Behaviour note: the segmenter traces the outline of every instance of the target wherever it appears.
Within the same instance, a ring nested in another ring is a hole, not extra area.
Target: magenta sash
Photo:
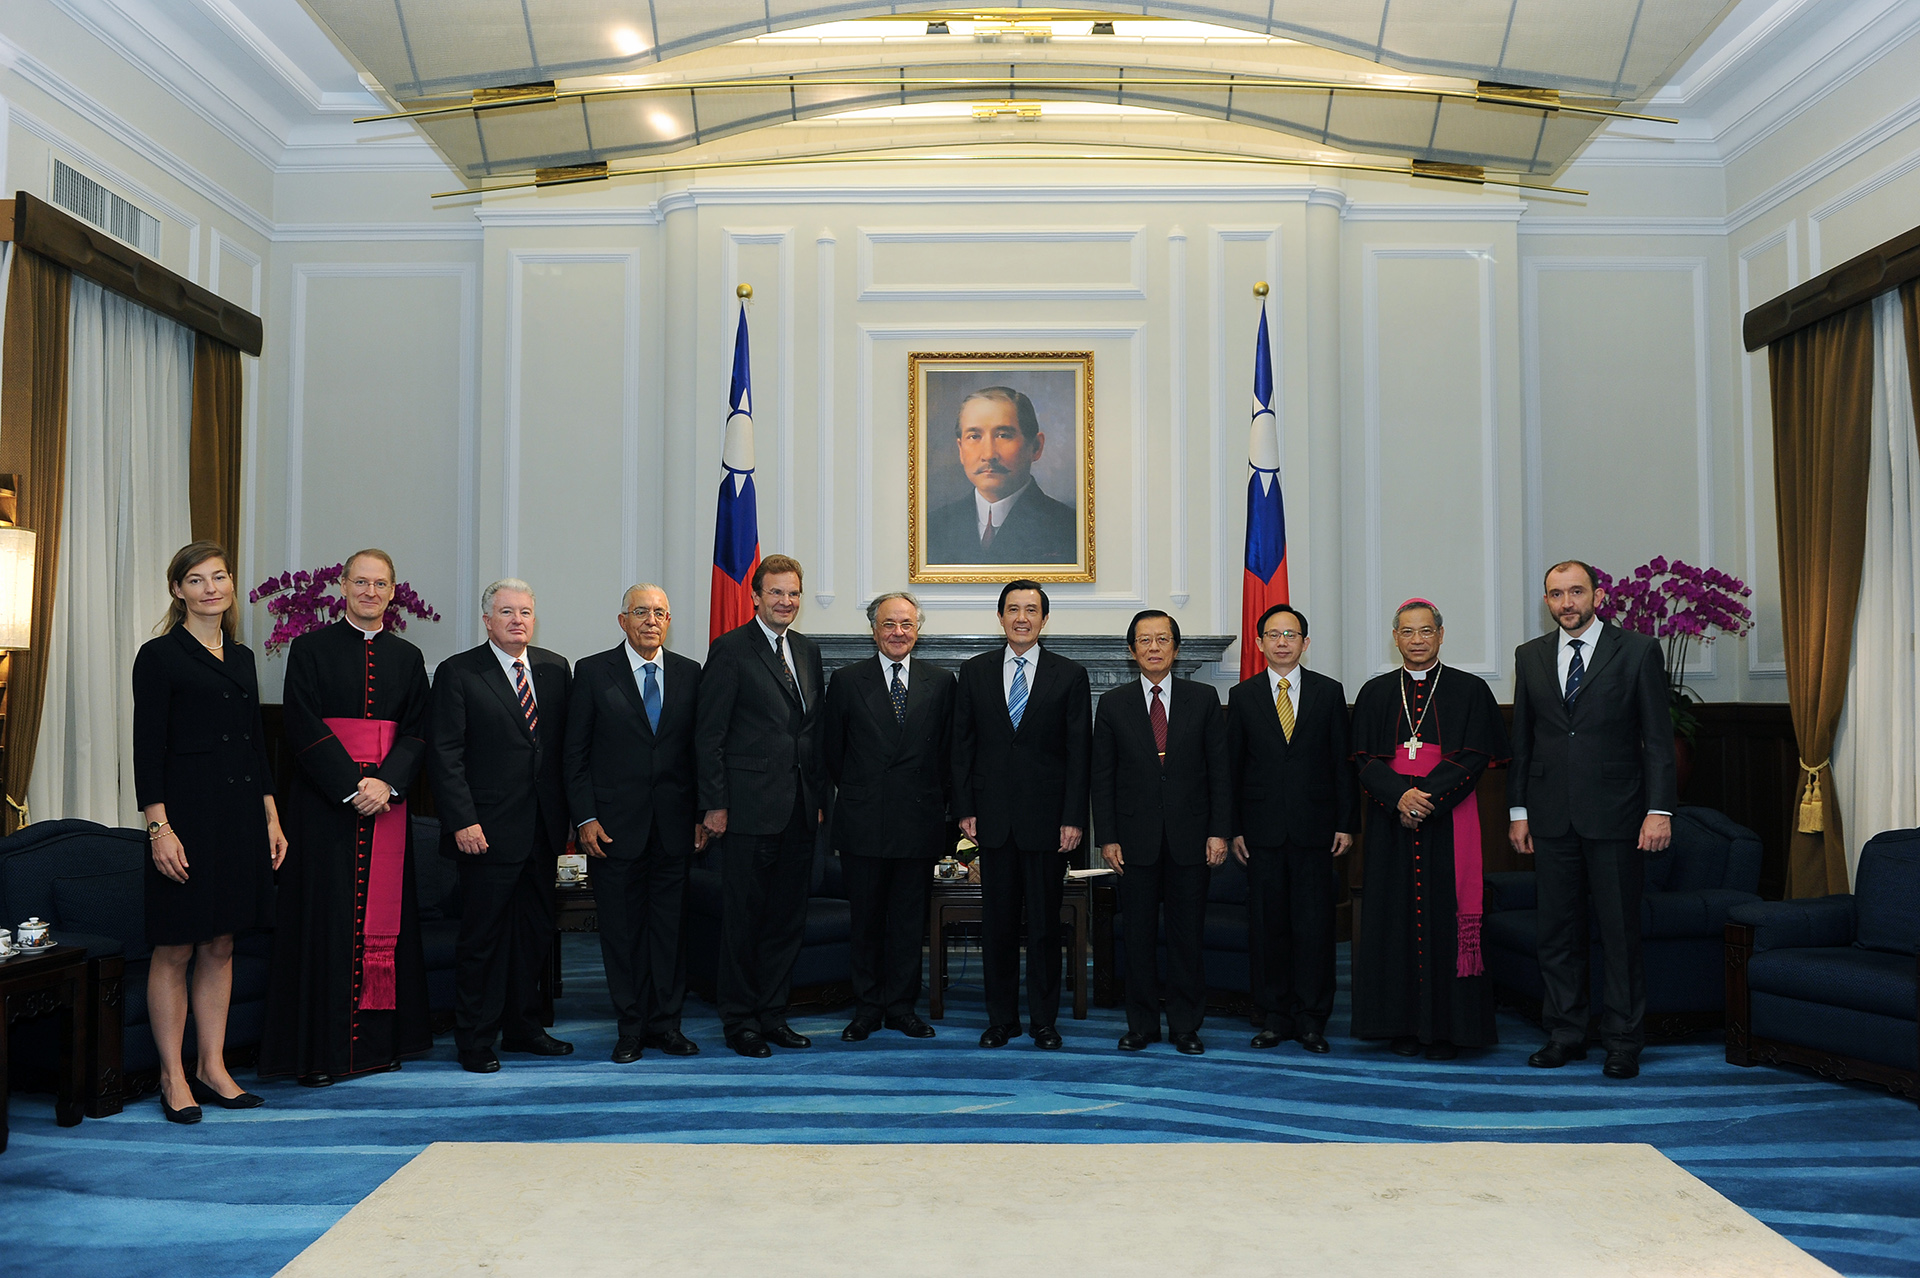
[[[1484,967],[1480,937],[1483,908],[1483,861],[1477,795],[1471,792],[1453,807],[1454,863],[1458,942],[1456,976],[1463,977],[1483,975]],[[1394,773],[1414,777],[1426,777],[1443,760],[1439,744],[1422,743],[1415,758],[1409,761],[1403,747],[1393,750],[1391,764]]]
[[[362,1010],[394,1010],[397,1004],[395,957],[401,921],[408,815],[403,801],[395,801],[386,812],[375,818],[362,935],[362,980],[358,1006]],[[397,736],[397,723],[386,720],[331,718],[323,720],[356,763],[377,765],[385,759]]]

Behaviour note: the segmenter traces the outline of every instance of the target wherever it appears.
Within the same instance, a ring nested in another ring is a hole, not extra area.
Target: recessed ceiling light
[[[646,118],[650,126],[662,137],[678,136],[680,130],[679,122],[671,115],[664,111],[656,110],[648,113]]]
[[[631,28],[617,28],[611,34],[611,39],[616,52],[623,57],[634,57],[647,50],[647,43],[639,33]]]

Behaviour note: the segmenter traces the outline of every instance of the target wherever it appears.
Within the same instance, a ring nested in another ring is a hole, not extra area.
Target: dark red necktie
[[[516,691],[529,733],[537,736],[537,710],[531,687],[527,681],[525,667],[521,661],[516,660],[511,664],[515,675]]]
[[[1162,688],[1156,684],[1151,690],[1151,699],[1149,716],[1157,751],[1163,764],[1166,753],[1168,738],[1168,719],[1165,705],[1162,699]]]

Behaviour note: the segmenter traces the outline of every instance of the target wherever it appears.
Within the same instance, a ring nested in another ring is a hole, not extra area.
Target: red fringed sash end
[[[363,956],[361,992],[358,1005],[361,1010],[395,1010],[397,1003],[394,938],[386,938],[385,946],[378,946],[373,938],[369,938]]]
[[[1481,932],[1482,914],[1457,914],[1458,941],[1457,964],[1457,976],[1462,978],[1483,975],[1485,970],[1481,946]]]

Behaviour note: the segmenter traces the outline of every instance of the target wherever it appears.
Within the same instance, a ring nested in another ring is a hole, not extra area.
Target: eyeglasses
[[[912,621],[886,621],[879,624],[879,629],[886,633],[912,633],[917,632],[918,624]]]
[[[775,601],[797,601],[801,599],[802,591],[788,591],[771,588],[767,588],[760,593],[764,596]]]
[[[1300,639],[1305,637],[1302,632],[1289,629],[1284,630],[1270,630],[1262,632],[1261,637],[1265,639],[1278,639],[1290,641]]]
[[[349,582],[350,587],[356,590],[363,590],[368,588],[391,589],[391,583],[383,579],[372,579],[361,577],[356,577]]]
[[[1439,632],[1434,626],[1424,626],[1419,628],[1403,627],[1395,631],[1396,636],[1402,639],[1410,640],[1415,638],[1428,639],[1434,638]]]
[[[661,621],[669,620],[670,614],[669,609],[656,607],[635,607],[622,614],[636,620],[653,619]]]

